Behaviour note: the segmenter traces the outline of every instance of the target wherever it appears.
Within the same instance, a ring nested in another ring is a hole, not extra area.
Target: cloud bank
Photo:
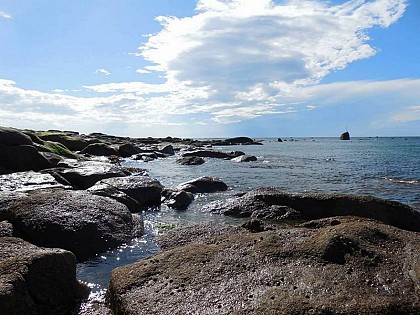
[[[406,0],[353,0],[334,6],[325,1],[294,0],[279,2],[267,0],[199,0],[193,16],[181,18],[168,16],[155,18],[163,26],[160,32],[148,36],[147,40],[139,49],[137,55],[151,64],[136,71],[142,74],[157,75],[164,79],[164,83],[123,82],[82,87],[98,96],[87,98],[50,94],[41,95],[34,91],[25,91],[16,87],[15,83],[4,81],[0,88],[0,101],[6,97],[6,104],[20,104],[29,112],[40,113],[43,107],[50,103],[52,112],[73,117],[92,117],[103,119],[102,124],[118,121],[128,125],[132,124],[180,126],[197,126],[226,125],[269,115],[294,115],[330,106],[344,106],[364,97],[387,95],[392,91],[401,96],[398,103],[389,103],[389,98],[382,106],[387,116],[381,118],[398,123],[405,121],[411,111],[418,112],[418,105],[410,88],[420,88],[420,80],[397,80],[381,82],[357,82],[321,84],[322,80],[332,72],[342,70],[352,63],[375,55],[376,49],[369,44],[368,32],[373,28],[387,28],[403,16],[407,6]],[[6,114],[13,115],[11,107],[6,105]],[[99,68],[98,73],[108,74],[107,70]],[[94,110],[100,115],[90,116]]]

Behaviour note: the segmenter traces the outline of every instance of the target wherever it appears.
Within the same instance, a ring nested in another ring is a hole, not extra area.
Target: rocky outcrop
[[[345,131],[347,132],[345,132],[340,136],[340,140],[350,140],[350,136],[349,132]]]
[[[246,162],[252,162],[257,161],[257,158],[254,156],[246,155],[242,155],[232,159],[233,162],[239,162],[237,163]]]
[[[0,237],[0,314],[15,315],[34,315],[43,314],[47,315],[60,314],[69,314],[74,307],[77,300],[87,295],[88,290],[76,280],[76,260],[73,254],[64,250],[39,248],[18,238]]]
[[[182,155],[184,157],[206,157],[210,158],[229,159],[235,158],[237,157],[246,154],[243,152],[239,151],[225,152],[209,150],[197,150],[195,151],[187,152]]]
[[[119,177],[111,178],[103,180],[98,183],[99,185],[106,184],[122,192],[130,197],[135,200],[138,204],[140,209],[144,209],[150,207],[155,207],[161,205],[161,194],[163,187],[160,182],[155,179],[148,176],[138,175],[135,175],[127,177]]]
[[[229,188],[223,181],[217,178],[204,176],[181,184],[176,189],[181,190],[195,194],[196,193],[211,193],[221,191],[225,191]]]
[[[358,195],[332,194],[290,194],[274,188],[262,188],[251,191],[240,197],[221,202],[217,201],[206,205],[202,210],[238,217],[246,217],[255,216],[260,217],[267,216],[270,218],[280,218],[284,215],[284,219],[288,219],[311,220],[335,216],[356,216],[370,218],[404,229],[415,231],[420,231],[420,213],[408,206],[397,202],[382,199],[370,196]]]
[[[108,300],[115,314],[282,314],[416,314],[420,313],[420,301],[417,296],[420,289],[420,240],[417,233],[402,230],[367,219],[345,217],[320,220],[317,228],[285,228],[257,233],[212,224],[189,227],[168,232],[161,243],[163,251],[153,257],[113,270],[108,292]]]
[[[80,261],[129,241],[134,235],[139,235],[131,214],[125,205],[109,198],[93,195],[84,191],[76,191],[56,189],[38,190],[25,193],[0,192],[0,220],[6,220],[12,223],[15,235],[38,246],[62,248],[73,252]]]
[[[182,190],[164,189],[162,192],[162,197],[165,204],[169,207],[174,209],[183,210],[188,208],[188,207],[194,199],[193,193]]]
[[[93,143],[84,148],[81,152],[83,154],[88,154],[96,156],[114,156],[112,155],[118,156],[119,154],[118,150],[117,150],[113,147],[105,143]]]
[[[194,156],[190,156],[186,157],[183,157],[176,160],[177,163],[183,165],[200,165],[205,163],[205,161],[203,158]]]
[[[220,145],[262,145],[262,143],[256,141],[248,137],[237,137],[233,138],[229,138],[222,141],[224,142],[217,144]]]
[[[77,134],[73,133],[67,133],[59,131],[48,131],[46,132],[38,132],[36,135],[43,140],[56,142],[60,143],[70,150],[73,151],[81,151],[93,142],[98,142],[98,140],[90,139],[88,140],[83,138]]]
[[[33,142],[29,136],[16,129],[12,128],[10,128],[0,127],[0,144],[7,146],[31,145],[33,144]]]
[[[27,171],[32,170],[37,171],[51,167],[50,162],[44,156],[39,153],[35,147],[31,145],[27,145],[7,146],[0,143],[0,172],[6,173],[10,172],[14,172]]]

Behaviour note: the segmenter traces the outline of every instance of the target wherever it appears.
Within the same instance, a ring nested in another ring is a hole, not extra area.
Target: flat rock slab
[[[214,158],[225,159],[231,159],[245,154],[244,152],[238,151],[226,152],[210,150],[194,150],[196,151],[187,152],[182,155],[184,157],[191,157],[189,156],[202,157]]]
[[[85,161],[81,162],[74,162],[70,164],[71,168],[63,168],[55,169],[54,171],[65,179],[76,189],[87,189],[92,186],[97,182],[104,179],[115,177],[121,177],[130,175],[130,172],[118,166],[108,163],[93,161]]]
[[[273,219],[278,218],[304,220],[311,220],[336,216],[357,216],[375,219],[400,228],[420,232],[420,213],[408,206],[395,201],[391,201],[365,195],[329,194],[292,194],[273,188],[260,188],[251,191],[238,198],[234,198],[224,201],[218,201],[210,203],[203,207],[203,211],[222,214],[237,217],[245,217],[264,218]]]
[[[0,175],[0,191],[28,191],[37,189],[56,188],[70,188],[59,183],[52,175],[45,173],[41,173],[30,171],[26,172],[20,172],[9,174],[4,175]]]
[[[60,249],[50,249],[40,248],[36,246],[17,238],[7,237],[0,237],[0,314],[17,315],[60,314],[68,314],[75,304],[76,300],[87,294],[87,289],[76,280],[76,258],[71,252]]]
[[[418,295],[420,288],[420,241],[418,233],[401,230],[369,219],[348,218],[336,218],[333,225],[330,218],[318,223],[319,228],[291,228],[255,233],[225,228],[212,224],[170,232],[165,236],[167,248],[150,258],[113,270],[107,297],[115,314],[135,315],[144,314],[342,314],[420,314],[420,302]]]
[[[13,224],[14,234],[38,246],[62,248],[73,252],[80,261],[127,242],[134,236],[138,234],[138,227],[127,207],[123,204],[109,198],[93,195],[88,192],[56,189],[38,190],[25,193],[14,193],[0,192],[0,220],[6,220]]]

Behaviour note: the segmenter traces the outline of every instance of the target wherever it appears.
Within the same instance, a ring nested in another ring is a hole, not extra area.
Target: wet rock
[[[162,196],[165,204],[169,207],[175,209],[183,210],[188,208],[188,207],[194,199],[194,197],[192,193],[181,190],[164,189],[162,192]]]
[[[257,233],[269,230],[272,230],[273,228],[268,226],[264,221],[257,219],[251,219],[240,226],[242,227],[253,233]]]
[[[13,191],[26,191],[38,189],[53,188],[70,188],[63,185],[56,180],[52,175],[45,173],[40,173],[32,171],[26,172],[20,172],[4,175],[0,175],[0,191],[6,191],[4,190]]]
[[[226,191],[228,188],[226,184],[221,180],[217,178],[204,176],[181,184],[176,189],[181,190],[195,194],[196,193],[211,193],[221,191]]]
[[[34,146],[30,145],[23,145],[11,146],[5,145],[0,143],[0,168],[11,171],[15,172],[32,170],[37,171],[51,167],[50,163],[45,157],[40,154]]]
[[[4,237],[0,237],[0,314],[16,315],[59,314],[69,314],[77,300],[87,295],[88,290],[76,280],[76,259],[72,253],[61,249],[47,249],[37,247],[18,238]]]
[[[131,213],[135,213],[141,211],[141,207],[139,203],[134,199],[129,196],[120,190],[108,184],[100,182],[89,188],[88,191],[95,195],[106,197],[113,199],[127,206]]]
[[[132,216],[126,206],[112,199],[93,195],[84,191],[76,191],[57,189],[49,190],[37,190],[26,193],[16,193],[0,192],[0,220],[7,220],[12,223],[16,235],[38,246],[60,248],[72,251],[80,261],[129,241],[136,232]]]
[[[350,215],[375,219],[400,228],[415,231],[420,231],[420,213],[408,206],[397,202],[364,195],[328,194],[290,194],[274,188],[259,188],[248,193],[240,197],[221,202],[217,201],[206,205],[202,210],[238,217],[247,217],[252,216],[254,212],[258,213],[262,211],[267,214],[273,212],[272,217],[278,216],[277,211],[282,210],[274,206],[285,206],[295,210],[294,214],[301,220],[312,220],[329,217],[338,216],[346,216]]]
[[[354,218],[340,218],[342,224],[316,229],[292,228],[250,233],[242,229],[238,231],[226,228],[222,231],[219,225],[209,224],[171,230],[164,236],[163,251],[147,259],[113,270],[108,291],[108,300],[115,314],[318,314],[420,314],[420,301],[417,293],[420,288],[420,240],[417,233],[402,230],[370,220]]]
[[[83,161],[81,162],[73,162],[67,166],[73,168],[67,168],[57,169],[51,170],[59,175],[69,182],[76,189],[87,189],[92,186],[97,182],[104,179],[115,177],[121,177],[130,175],[130,172],[114,164],[92,161]],[[58,166],[65,165],[59,162]]]
[[[0,144],[7,146],[33,145],[33,142],[30,137],[18,130],[13,128],[0,127]]]
[[[211,158],[228,159],[232,159],[245,154],[244,152],[239,151],[225,152],[209,150],[194,150],[196,151],[187,152],[182,155],[184,157],[189,157],[193,156],[198,157],[207,157]]]
[[[134,175],[127,177],[116,177],[103,180],[98,184],[106,184],[111,186],[124,193],[134,199],[139,205],[143,209],[149,207],[159,206],[161,203],[161,194],[163,187],[160,182],[155,179],[148,176],[138,175]]]
[[[176,160],[177,163],[183,165],[200,165],[205,163],[205,161],[203,158],[194,156],[190,156],[186,157],[183,157]]]
[[[234,162],[252,162],[257,161],[257,158],[254,156],[246,155],[243,155],[239,156],[235,158],[231,159]]]
[[[81,152],[83,154],[88,154],[98,156],[112,156],[114,155],[118,157],[119,153],[116,149],[109,145],[105,143],[93,143],[84,148]]]

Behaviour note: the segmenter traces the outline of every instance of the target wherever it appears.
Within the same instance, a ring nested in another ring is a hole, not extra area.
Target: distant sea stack
[[[340,137],[340,140],[350,140],[350,136],[348,131],[344,132]]]

